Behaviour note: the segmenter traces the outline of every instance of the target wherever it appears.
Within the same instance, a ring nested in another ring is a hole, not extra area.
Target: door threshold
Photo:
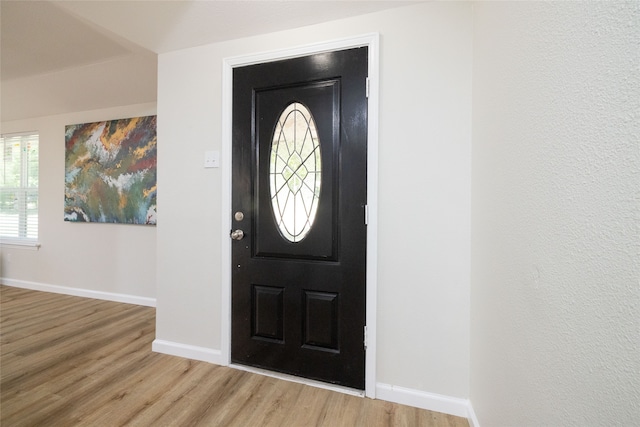
[[[231,363],[229,367],[240,370],[274,378],[282,380],[301,384],[354,396],[361,397],[365,397],[365,390],[359,390],[344,386],[336,385],[319,381],[282,373],[270,371],[265,369]]]

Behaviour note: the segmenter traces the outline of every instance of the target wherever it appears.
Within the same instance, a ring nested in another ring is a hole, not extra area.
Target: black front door
[[[367,48],[357,48],[238,68],[233,71],[233,100],[232,249],[232,362],[243,364],[360,389],[364,389],[365,365],[364,331],[365,313],[367,107],[366,90]]]

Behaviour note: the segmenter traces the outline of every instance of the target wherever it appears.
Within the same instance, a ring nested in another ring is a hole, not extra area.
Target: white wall
[[[158,64],[159,168],[158,244],[157,337],[161,341],[207,349],[213,354],[221,348],[221,310],[221,272],[221,239],[229,239],[220,229],[222,169],[203,169],[204,150],[221,148],[221,74],[223,58],[269,51],[375,32],[381,35],[379,207],[378,322],[378,382],[462,399],[468,397],[469,369],[470,180],[472,7],[465,3],[427,3],[285,32],[204,46],[160,55]]]
[[[72,223],[64,221],[65,129],[64,125],[156,114],[155,103],[35,118],[2,123],[1,133],[39,131],[40,166],[39,171],[39,241],[41,245],[39,250],[27,249],[14,246],[2,246],[0,276],[4,283],[51,291],[61,290],[68,293],[91,296],[111,298],[116,294],[128,297],[129,301],[144,304],[152,304],[155,297],[156,273],[156,229],[152,226]]]
[[[639,242],[640,204],[640,10],[637,2],[535,2],[476,2],[474,28],[471,335],[471,400],[481,426],[636,426],[640,417],[640,260]]]

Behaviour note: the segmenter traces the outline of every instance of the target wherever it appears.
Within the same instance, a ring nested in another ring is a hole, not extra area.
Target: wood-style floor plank
[[[0,426],[15,426],[250,426],[386,426],[469,427],[466,419],[377,400],[362,398],[220,366],[152,352],[151,345],[155,335],[155,309],[147,307],[0,286]]]

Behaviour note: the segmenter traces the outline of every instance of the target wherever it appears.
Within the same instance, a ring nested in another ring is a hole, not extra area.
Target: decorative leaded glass
[[[273,213],[282,236],[291,242],[298,242],[305,238],[312,226],[317,212],[321,186],[321,177],[322,169],[321,165],[320,144],[317,133],[315,122],[311,113],[303,104],[295,102],[286,107],[278,119],[273,135],[270,156],[270,191]]]

